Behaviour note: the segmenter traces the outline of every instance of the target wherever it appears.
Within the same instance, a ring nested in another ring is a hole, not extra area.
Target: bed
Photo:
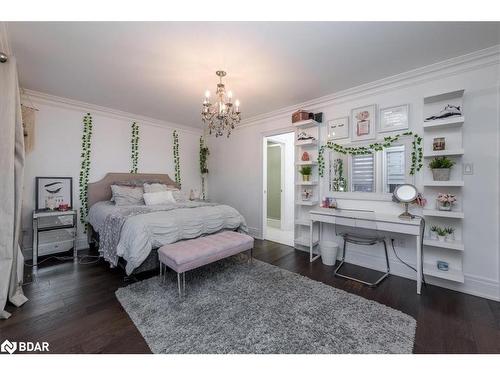
[[[157,249],[163,245],[218,232],[222,230],[235,230],[246,233],[247,229],[245,220],[237,210],[227,205],[198,201],[182,201],[165,205],[153,206],[138,205],[130,206],[118,206],[111,202],[112,194],[110,185],[127,183],[133,185],[140,185],[147,182],[155,182],[179,188],[177,184],[166,174],[151,174],[109,173],[102,179],[88,185],[88,197],[89,213],[87,218],[89,225],[89,240],[97,244],[100,252],[113,268],[117,266],[123,267],[127,275],[159,268]]]

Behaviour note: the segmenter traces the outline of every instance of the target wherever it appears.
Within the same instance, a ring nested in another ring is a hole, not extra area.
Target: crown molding
[[[177,130],[193,134],[202,135],[204,130],[200,127],[199,129],[185,125],[178,124],[153,118],[148,117],[97,105],[67,98],[57,96],[33,90],[22,88],[21,91],[21,98],[29,103],[33,102],[37,102],[63,108],[78,110],[85,112],[93,112],[104,116],[122,120],[135,121],[145,125],[160,127],[166,129]]]
[[[295,111],[300,108],[305,108],[313,110],[330,105],[381,93],[400,88],[461,73],[472,70],[476,70],[491,65],[500,64],[500,45],[496,45],[491,47],[429,65],[351,88],[273,111],[243,120],[235,130],[256,125],[269,120],[289,116]]]

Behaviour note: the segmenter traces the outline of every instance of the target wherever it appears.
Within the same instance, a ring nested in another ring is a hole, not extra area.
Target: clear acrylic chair
[[[343,210],[348,215],[352,214],[352,218],[347,220],[354,220],[355,223],[354,228],[349,226],[345,231],[337,232],[337,223],[335,226],[335,230],[337,235],[342,237],[344,241],[341,262],[334,271],[334,275],[347,279],[358,282],[371,287],[375,287],[390,275],[390,268],[389,263],[387,246],[385,237],[379,233],[376,220],[375,219],[375,212],[371,211],[357,210]],[[382,243],[384,247],[386,266],[386,272],[374,282],[370,282],[353,277],[339,272],[345,262],[347,247],[348,244],[353,244],[367,246],[373,246]]]

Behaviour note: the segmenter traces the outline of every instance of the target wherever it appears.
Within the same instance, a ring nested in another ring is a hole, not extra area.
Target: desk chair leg
[[[390,269],[388,257],[387,245],[385,240],[383,241],[386,261],[386,272],[378,280],[373,283],[366,282],[366,281],[349,276],[338,272],[344,264],[345,260],[347,242],[344,238],[343,253],[339,266],[334,270],[334,275],[343,278],[347,279],[361,283],[370,287],[375,287],[379,285],[384,279],[388,277],[390,273]]]

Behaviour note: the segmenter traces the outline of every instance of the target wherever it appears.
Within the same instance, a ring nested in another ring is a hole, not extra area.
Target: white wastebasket
[[[332,241],[321,241],[320,245],[321,259],[323,263],[323,264],[328,265],[330,266],[335,265],[337,256],[338,249],[339,247],[337,243]]]

